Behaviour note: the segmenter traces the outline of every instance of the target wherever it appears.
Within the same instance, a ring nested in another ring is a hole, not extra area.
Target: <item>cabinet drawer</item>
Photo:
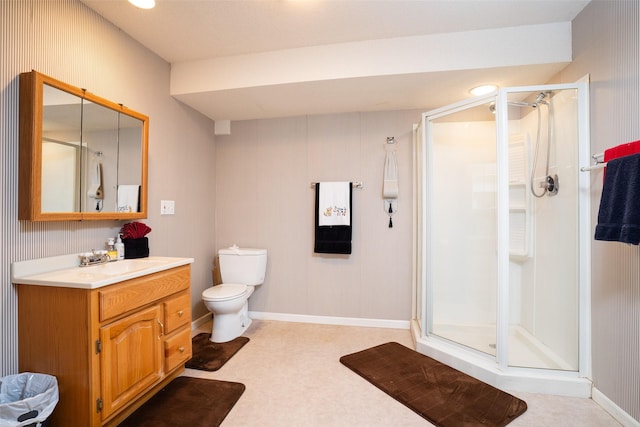
[[[189,292],[169,299],[164,302],[164,314],[165,318],[164,322],[165,329],[165,333],[169,334],[180,326],[190,323],[191,319],[191,300]]]
[[[192,344],[190,328],[186,327],[183,330],[170,337],[165,339],[164,345],[165,355],[165,370],[167,373],[189,360],[192,356]]]
[[[103,321],[156,301],[190,287],[190,266],[183,266],[172,269],[133,279],[114,285],[106,287],[98,292],[99,298],[99,321]]]

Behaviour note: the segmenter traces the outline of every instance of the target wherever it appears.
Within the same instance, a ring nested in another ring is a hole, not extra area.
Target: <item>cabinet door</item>
[[[103,404],[102,415],[103,420],[110,416],[113,412],[124,406],[134,397],[162,378],[163,374],[162,315],[162,308],[158,305],[143,310],[101,328],[100,335],[103,347],[101,355],[101,388]]]

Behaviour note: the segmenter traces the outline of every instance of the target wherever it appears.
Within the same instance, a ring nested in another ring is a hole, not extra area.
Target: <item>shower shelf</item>
[[[511,136],[509,143],[509,254],[511,259],[520,261],[525,260],[529,257],[530,251],[531,234],[530,201],[527,191],[527,184],[526,180],[527,172],[528,141],[525,135],[520,134]]]

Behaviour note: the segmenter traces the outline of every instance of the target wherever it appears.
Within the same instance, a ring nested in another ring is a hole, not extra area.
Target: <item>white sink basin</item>
[[[58,269],[47,269],[47,265],[57,265],[48,259],[19,262],[12,265],[12,283],[52,286],[71,287],[90,289],[96,288],[165,270],[194,262],[192,258],[154,257],[121,260],[87,267],[78,267],[77,255],[75,257],[75,266],[67,268],[60,268],[61,264],[57,263]],[[53,257],[57,259],[62,257]]]
[[[151,268],[164,265],[167,262],[164,260],[145,258],[139,259],[127,259],[86,267],[80,267],[68,270],[73,274],[89,274],[107,276],[121,275],[144,269]]]

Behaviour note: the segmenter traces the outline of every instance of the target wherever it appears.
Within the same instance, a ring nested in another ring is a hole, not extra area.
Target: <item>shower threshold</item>
[[[577,371],[578,368],[565,361],[524,328],[518,325],[511,325],[509,329],[509,348],[508,361],[510,366],[558,370]],[[443,338],[494,356],[496,355],[496,346],[495,325],[465,325],[435,324],[433,334]]]
[[[411,323],[411,330],[417,351],[498,388],[508,390],[586,398],[590,398],[592,383],[586,378],[580,377],[578,372],[554,369],[530,368],[511,366],[503,368],[496,362],[495,357],[486,352],[479,352],[441,337],[422,337],[418,323],[414,319]],[[495,342],[495,335],[492,341],[487,340],[485,345],[488,349],[490,343]]]

